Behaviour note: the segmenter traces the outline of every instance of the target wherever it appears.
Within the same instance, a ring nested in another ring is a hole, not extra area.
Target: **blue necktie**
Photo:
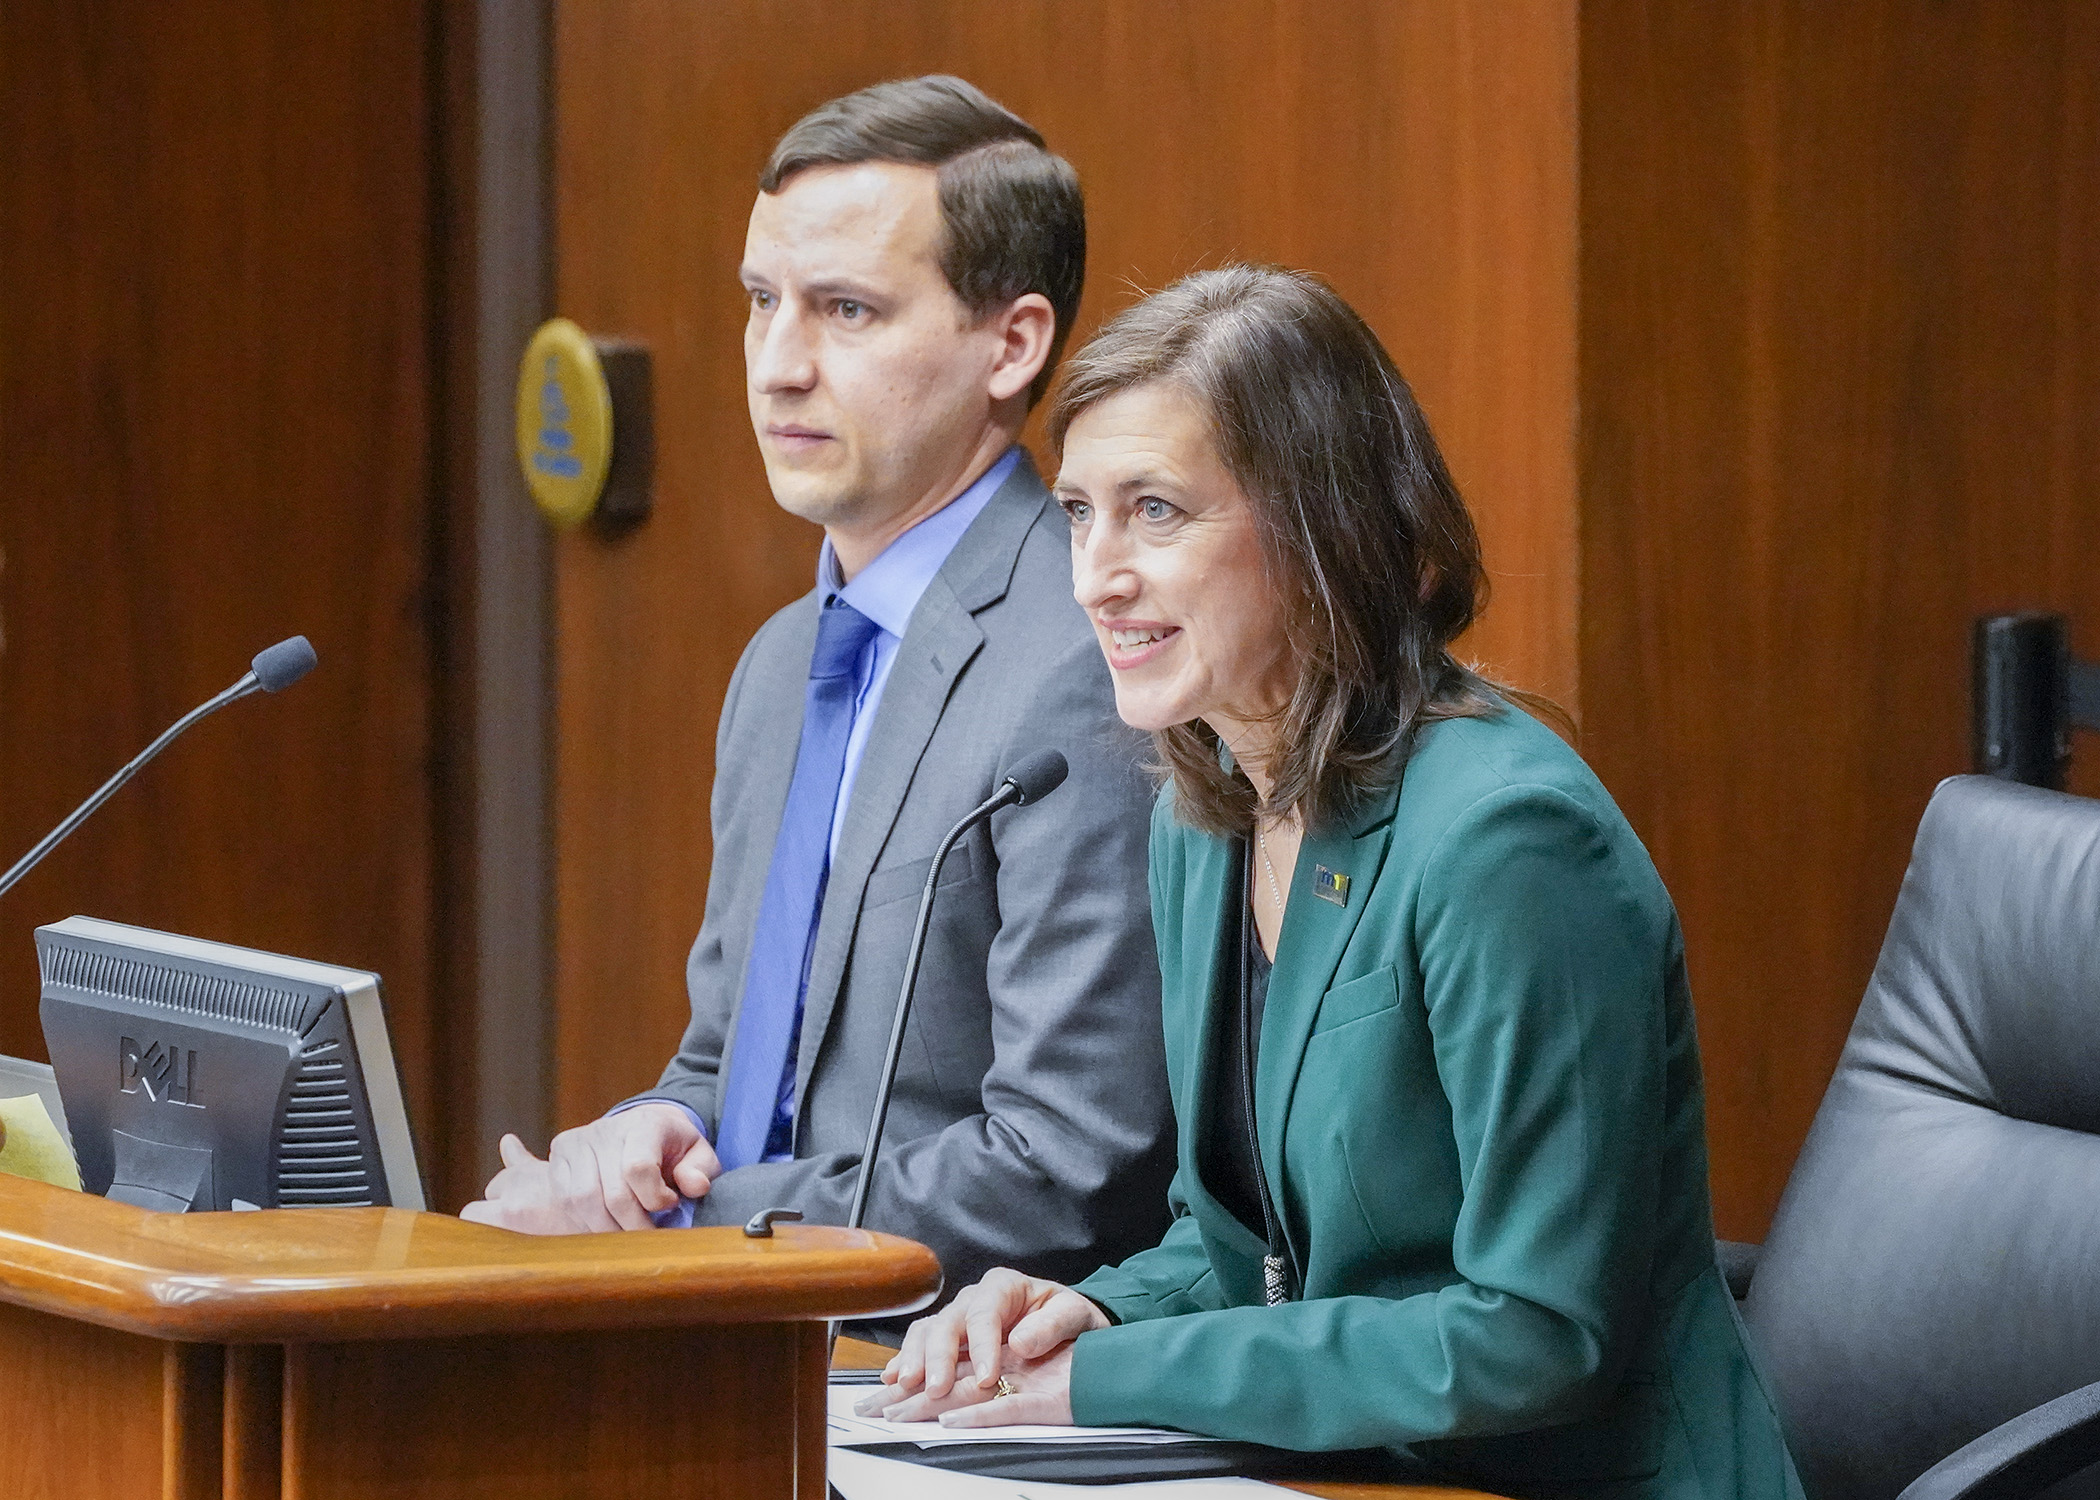
[[[816,926],[828,873],[829,844],[859,683],[859,658],[880,627],[848,605],[836,599],[820,611],[795,769],[764,888],[729,1065],[716,1147],[725,1170],[763,1161],[779,1115],[791,1120],[795,1050]],[[777,1149],[788,1149],[784,1130]]]

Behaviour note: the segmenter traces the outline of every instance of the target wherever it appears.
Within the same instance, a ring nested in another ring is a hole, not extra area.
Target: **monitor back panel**
[[[168,1210],[347,1205],[423,1206],[374,975],[84,918],[73,918],[38,930],[44,1027],[86,1189],[141,1206]]]

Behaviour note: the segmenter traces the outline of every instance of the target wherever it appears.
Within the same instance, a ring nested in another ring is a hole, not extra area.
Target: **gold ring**
[[[1018,1395],[1019,1391],[1003,1373],[997,1381],[995,1388],[995,1394],[997,1398],[1006,1398]]]

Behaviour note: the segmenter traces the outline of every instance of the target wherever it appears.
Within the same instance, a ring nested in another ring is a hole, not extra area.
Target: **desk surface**
[[[1452,1487],[1387,1484],[1346,1484],[1299,1482],[1279,1482],[1283,1488],[1329,1500],[1501,1500],[1484,1492]],[[833,1363],[837,1369],[880,1369],[887,1363],[893,1351],[878,1344],[842,1337],[835,1344]]]
[[[527,1236],[446,1216],[388,1209],[327,1208],[244,1213],[164,1214],[0,1174],[0,1301],[163,1340],[241,1343],[287,1343],[877,1316],[923,1305],[940,1287],[939,1263],[926,1247],[892,1236],[827,1227],[780,1226],[773,1239],[749,1239],[734,1227],[660,1231],[645,1235]]]

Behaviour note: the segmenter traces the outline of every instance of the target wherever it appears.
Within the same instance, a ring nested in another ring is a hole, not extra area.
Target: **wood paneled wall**
[[[2076,0],[1679,5],[1664,0],[1584,0],[1581,45],[1581,657],[1584,748],[1653,850],[1684,917],[1707,1068],[1716,1205],[1724,1233],[1760,1237],[1821,1095],[1879,948],[1919,815],[1938,779],[1967,769],[1968,627],[1974,615],[2022,605],[2066,610],[2085,656],[2100,651],[2100,10]],[[2080,737],[2074,789],[2100,793],[2100,737]]]
[[[1086,181],[1094,236],[1081,336],[1140,289],[1233,256],[1318,269],[1369,316],[1417,387],[1481,521],[1496,597],[1469,645],[1496,670],[1577,710],[1585,749],[1653,849],[1686,920],[1708,1074],[1717,1208],[1728,1233],[1759,1235],[1824,1085],[1878,946],[1918,813],[1937,778],[1965,768],[1967,624],[1980,611],[2038,605],[2067,611],[2083,655],[2100,646],[2100,13],[2077,0],[1671,3],[1666,0],[1011,0],[994,8],[955,0],[597,0],[560,7],[554,49],[559,310],[657,351],[658,518],[629,537],[569,536],[559,550],[557,1114],[574,1121],[651,1078],[683,1022],[682,961],[704,898],[714,719],[736,653],[765,614],[807,587],[816,533],[772,506],[744,416],[735,267],[757,167],[777,132],[818,101],[879,78],[943,68],[968,75],[1038,123]],[[435,431],[472,424],[476,389],[445,380],[471,255],[459,243],[475,96],[428,1],[28,4],[0,8],[0,602],[0,863],[30,842],[158,730],[284,633],[311,633],[324,661],[312,681],[198,729],[7,900],[0,944],[0,1050],[40,1055],[29,927],[78,910],[380,969],[439,1196],[459,1198],[477,1141],[449,1141],[473,1094],[460,1012],[474,964],[440,965],[478,877],[458,825],[469,640],[445,621],[477,581],[444,533],[459,472]],[[2073,784],[2100,794],[2100,741],[2084,738]]]
[[[432,983],[431,632],[434,606],[431,15],[423,0],[318,5],[266,0],[143,0],[90,4],[17,0],[0,16],[0,553],[0,864],[12,859],[176,716],[241,675],[255,650],[293,632],[313,638],[320,669],[281,699],[250,699],[194,730],[0,904],[0,1051],[42,1056],[31,926],[78,912],[381,970],[415,1121],[428,1148],[440,1122]]]
[[[557,1117],[573,1123],[654,1080],[686,1018],[682,964],[705,898],[713,733],[729,670],[765,615],[811,586],[817,533],[773,506],[745,415],[737,265],[758,169],[778,132],[821,101],[883,78],[940,70],[965,75],[1034,122],[1079,169],[1090,206],[1089,286],[1078,336],[1145,289],[1226,258],[1278,261],[1321,271],[1370,319],[1415,384],[1481,517],[1498,598],[1474,645],[1504,673],[1570,698],[1575,690],[1575,0],[1264,0],[1137,6],[1118,0],[743,0],[697,7],[679,0],[600,0],[559,8],[555,57],[558,306],[597,333],[643,338],[656,352],[657,514],[642,530],[613,542],[588,532],[564,539],[558,558]]]
[[[1726,1232],[1761,1235],[1872,967],[1918,815],[1937,779],[1966,768],[1967,627],[1980,611],[2040,604],[2071,612],[2083,653],[2100,656],[2100,116],[2100,13],[2076,0],[1671,3],[1666,0],[1187,0],[1174,4],[814,0],[604,0],[561,9],[556,47],[558,302],[597,332],[643,337],[658,354],[659,516],[629,538],[569,537],[559,564],[557,1115],[575,1121],[650,1080],[683,1023],[682,960],[704,897],[714,720],[735,654],[766,613],[807,588],[815,533],[772,507],[744,416],[735,268],[756,169],[773,137],[807,107],[872,80],[937,69],[967,75],[1035,121],[1083,174],[1094,241],[1081,335],[1142,288],[1232,256],[1321,270],[1370,318],[1416,385],[1482,524],[1496,597],[1469,645],[1496,670],[1575,709],[1585,750],[1651,846],[1685,917],[1707,1066],[1717,1208]],[[2100,743],[2085,741],[2076,784],[2100,791]]]

